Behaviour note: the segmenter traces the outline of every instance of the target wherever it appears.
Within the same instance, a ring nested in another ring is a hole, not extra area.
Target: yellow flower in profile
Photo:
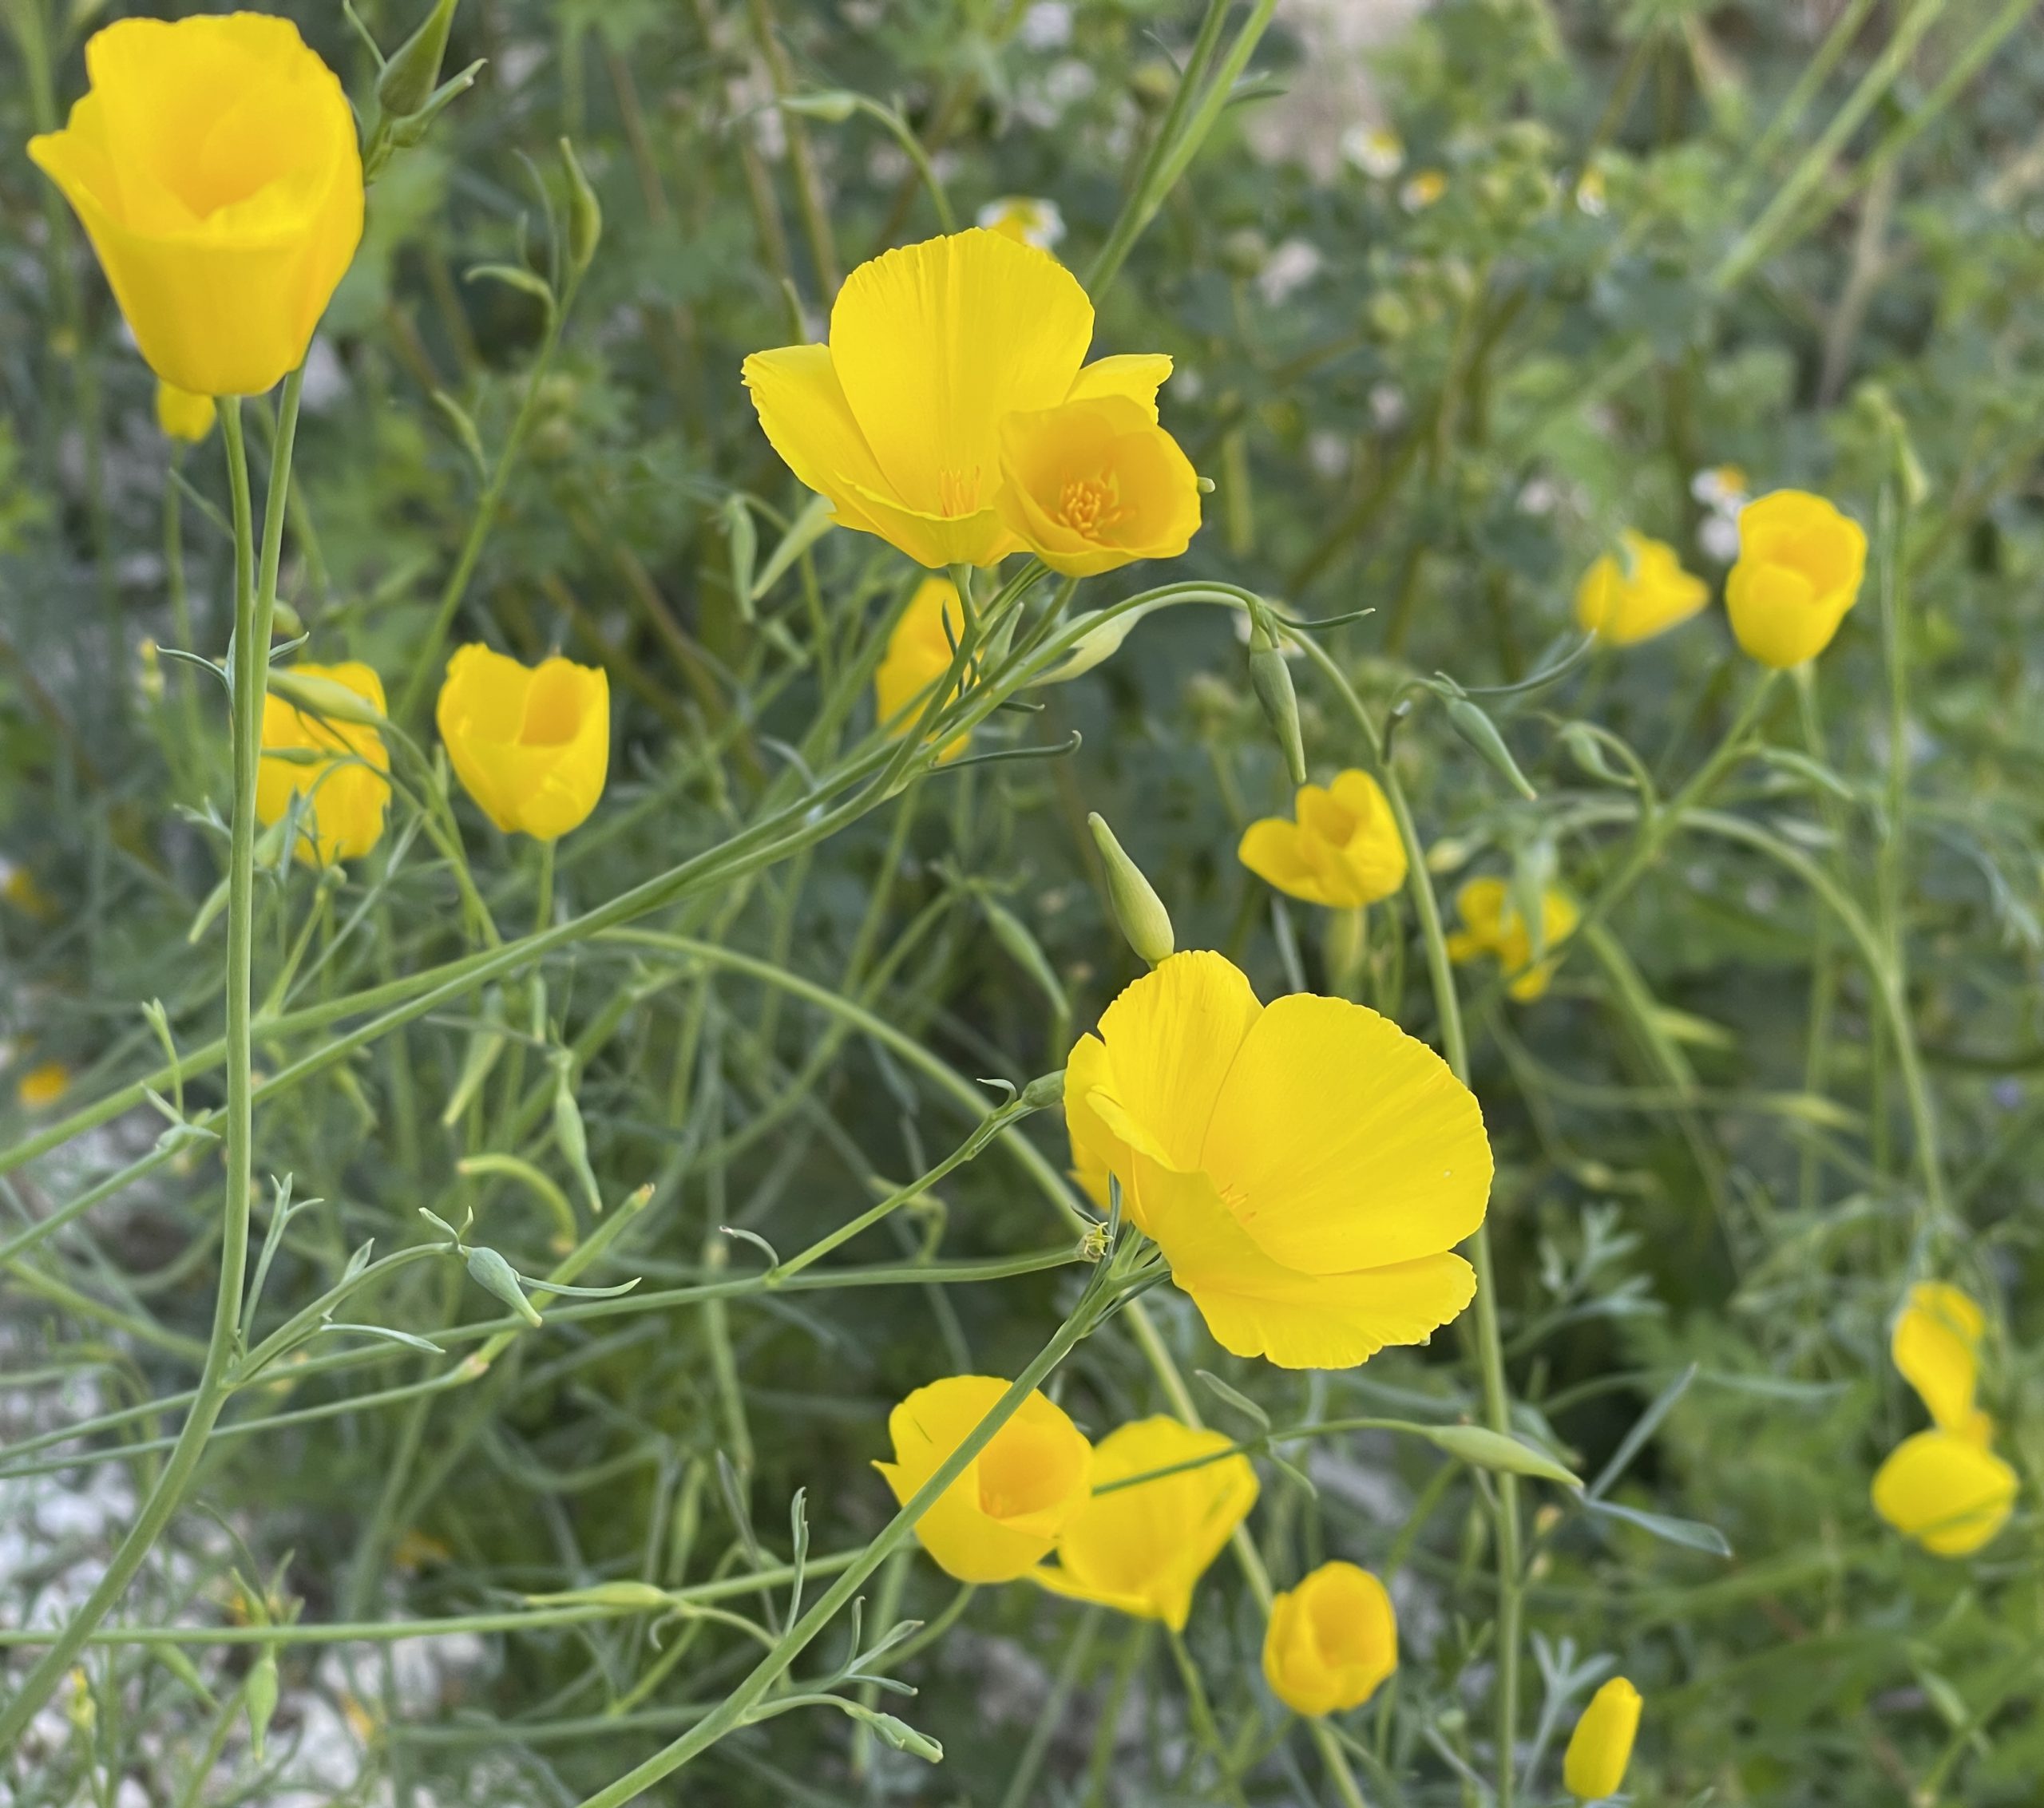
[[[56,182],[79,216],[145,361],[161,380],[197,396],[265,392],[303,361],[315,326],[360,242],[365,190],[354,114],[339,81],[286,18],[240,12],[178,19],[123,18],[94,34],[85,49],[90,90],[73,106],[65,129],[30,139],[29,155]]]
[[[1262,1007],[1245,976],[1222,955],[1205,951],[1175,954],[1124,990],[1072,1050],[1065,1070],[1064,1106],[1078,1173],[1097,1190],[1116,1178],[1128,1217],[1157,1244],[1218,1342],[1238,1356],[1262,1355],[1285,1368],[1355,1367],[1387,1345],[1420,1343],[1467,1308],[1475,1292],[1473,1271],[1452,1249],[1483,1221],[1491,1175],[1491,1152],[1476,1098],[1432,1050],[1374,1011],[1342,999],[1294,994]]]
[[[1968,1556],[1991,1541],[2009,1518],[2019,1486],[2015,1470],[1974,1436],[1934,1427],[1905,1439],[1888,1457],[1874,1477],[1872,1501],[1882,1519],[1934,1554],[1946,1557]]]
[[[38,1064],[23,1074],[16,1088],[18,1102],[24,1110],[34,1111],[47,1108],[61,1100],[69,1090],[72,1075],[68,1065],[59,1060],[50,1060]]]
[[[1297,791],[1294,821],[1267,817],[1250,825],[1239,843],[1238,857],[1246,867],[1277,888],[1302,900],[1335,908],[1359,908],[1387,897],[1404,885],[1408,869],[1406,853],[1388,801],[1373,776],[1352,768],[1339,773],[1329,788],[1308,784]]]
[[[1074,399],[1049,410],[1010,413],[1002,424],[1000,441],[1004,482],[998,499],[999,512],[1021,541],[1054,570],[1067,576],[1090,576],[1139,560],[1175,557],[1183,552],[1202,522],[1198,475],[1176,442],[1158,423],[1155,409],[1125,394]]]
[[[1087,1498],[1095,1470],[1095,1452],[1066,1414],[1040,1392],[1034,1391],[925,1512],[916,1527],[917,1537],[938,1565],[958,1581],[985,1584],[1017,1579],[1044,1560]],[[997,1378],[966,1375],[946,1378],[918,1389],[894,1408],[889,1418],[894,1462],[873,1465],[904,1505],[984,1420],[1011,1384]]]
[[[531,668],[477,643],[459,647],[450,659],[436,707],[436,722],[456,773],[468,793],[500,830],[551,841],[578,827],[592,811],[605,789],[610,748],[609,695],[606,673],[554,656]]]
[[[890,737],[905,735],[927,704],[927,691],[951,670],[965,619],[957,590],[949,578],[933,575],[923,579],[896,623],[874,678],[877,718]],[[939,755],[940,762],[948,762],[964,752],[970,735],[960,735],[945,746]]]
[[[1509,980],[1508,994],[1520,1002],[1533,1002],[1545,993],[1551,979],[1555,962],[1547,957],[1534,965],[1531,937],[1503,880],[1486,877],[1469,880],[1459,889],[1456,900],[1464,928],[1448,938],[1448,953],[1458,964],[1487,955],[1495,955]],[[1581,919],[1579,908],[1564,892],[1551,887],[1544,892],[1542,902],[1543,941],[1551,951],[1571,934]]]
[[[995,231],[976,228],[889,251],[853,271],[832,307],[829,342],[753,354],[743,370],[766,437],[801,482],[830,499],[838,524],[881,536],[925,568],[991,564],[1026,544],[996,506],[1003,487],[1001,427],[1009,415],[1054,409],[1068,402],[1112,396],[1131,400],[1155,420],[1155,393],[1171,368],[1164,355],[1113,356],[1082,367],[1094,326],[1093,307],[1076,279],[1048,254]]]
[[[1615,1794],[1623,1785],[1642,1712],[1642,1697],[1634,1685],[1622,1676],[1606,1681],[1595,1693],[1573,1731],[1564,1756],[1563,1782],[1570,1793],[1584,1802],[1599,1800]]]
[[[358,857],[370,850],[382,834],[390,794],[388,752],[377,730],[368,726],[306,714],[273,691],[265,696],[256,805],[259,822],[270,825],[283,818],[295,796],[308,799],[301,817],[297,857],[303,863],[321,865]],[[363,698],[380,714],[386,708],[385,691],[376,672],[357,661],[329,666],[301,664],[289,668],[293,676],[330,681]]]
[[[1621,532],[1619,550],[1601,556],[1587,569],[1575,594],[1575,616],[1579,626],[1611,645],[1630,645],[1650,639],[1685,622],[1702,610],[1709,599],[1709,588],[1703,580],[1682,569],[1674,548],[1627,528]]]
[[[194,394],[159,379],[156,390],[155,412],[160,430],[168,438],[189,444],[198,444],[208,436],[217,417],[214,400],[207,395]]]
[[[1263,1675],[1275,1695],[1294,1712],[1310,1718],[1352,1709],[1365,1703],[1398,1665],[1396,1620],[1390,1597],[1378,1578],[1351,1563],[1336,1561],[1321,1564],[1290,1591],[1278,1594],[1273,1601],[1262,1652]]]
[[[1868,541],[1862,528],[1823,497],[1798,490],[1775,491],[1748,504],[1737,517],[1741,551],[1726,582],[1726,605],[1735,636],[1744,651],[1763,664],[1779,670],[1801,664],[1824,651],[1857,599],[1864,571]]]
[[[1157,1416],[1123,1425],[1100,1442],[1094,1451],[1094,1494],[1069,1520],[1057,1545],[1057,1565],[1032,1570],[1032,1577],[1051,1591],[1183,1630],[1194,1588],[1254,1505],[1259,1486],[1250,1462],[1239,1453],[1223,1455],[1233,1442],[1218,1430],[1190,1428],[1169,1417]],[[1127,1487],[1108,1490],[1107,1484],[1203,1458],[1214,1459]]]
[[[1891,1354],[1895,1367],[1922,1399],[1936,1427],[1960,1434],[1984,1445],[1992,1438],[1992,1422],[1975,1403],[1984,1318],[1979,1306],[1960,1289],[1942,1283],[1920,1283],[1913,1287],[1891,1332]]]

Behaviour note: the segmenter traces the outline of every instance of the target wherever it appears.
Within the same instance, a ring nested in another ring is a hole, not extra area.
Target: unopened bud
[[[593,259],[602,235],[603,218],[600,201],[579,164],[568,140],[564,136],[559,141],[559,151],[568,182],[568,246],[571,267],[578,274],[586,270]]]
[[[1088,825],[1104,867],[1111,903],[1118,924],[1132,949],[1151,967],[1158,966],[1175,951],[1174,932],[1167,911],[1151,883],[1123,849],[1103,818],[1097,812],[1088,815]]]
[[[263,1762],[267,1730],[279,1699],[279,1687],[275,1647],[263,1647],[249,1672],[244,1689],[244,1703],[249,1724],[252,1755],[257,1763]]]
[[[435,90],[458,0],[438,0],[432,12],[414,33],[385,63],[377,83],[377,101],[383,113],[393,120],[406,119],[422,111]]]
[[[1295,787],[1305,784],[1307,776],[1297,697],[1287,663],[1270,635],[1260,611],[1253,615],[1248,662],[1250,682],[1284,758],[1289,781]]]

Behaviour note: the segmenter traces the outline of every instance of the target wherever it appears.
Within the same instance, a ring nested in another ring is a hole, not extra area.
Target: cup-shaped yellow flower
[[[1073,399],[1051,409],[1011,413],[1001,425],[1002,485],[997,508],[1019,539],[1053,569],[1069,577],[1092,576],[1143,559],[1174,557],[1184,552],[1202,520],[1198,475],[1174,438],[1157,423],[1155,410],[1126,394]]]
[[[1702,610],[1709,599],[1709,588],[1703,580],[1682,569],[1674,548],[1627,528],[1621,532],[1619,548],[1601,556],[1587,568],[1575,594],[1575,615],[1579,626],[1614,645],[1629,645],[1648,639],[1681,624]]]
[[[1554,962],[1547,957],[1533,963],[1531,938],[1504,881],[1487,876],[1468,881],[1458,891],[1456,901],[1464,928],[1447,939],[1450,957],[1460,964],[1489,955],[1495,957],[1510,982],[1507,990],[1515,1000],[1529,1003],[1544,995],[1552,978]],[[1543,943],[1551,951],[1572,932],[1581,919],[1579,908],[1566,893],[1550,887],[1542,898]]]
[[[1984,1316],[1979,1305],[1959,1288],[1942,1283],[1920,1283],[1913,1287],[1891,1332],[1891,1353],[1896,1368],[1919,1395],[1937,1428],[1962,1434],[1984,1445],[1991,1437],[1991,1423],[1975,1405]]]
[[[1935,1428],[1908,1437],[1889,1455],[1876,1474],[1872,1488],[1872,1503],[1883,1520],[1935,1555],[1963,1557],[1975,1553],[1996,1536],[2010,1516],[2018,1489],[2018,1478],[2012,1468],[1975,1435]]]
[[[1087,1499],[1095,1465],[1093,1449],[1063,1410],[1034,1391],[924,1514],[915,1529],[920,1541],[939,1566],[960,1581],[987,1584],[1017,1579],[1042,1561]],[[968,1438],[1003,1396],[1010,1383],[997,1378],[956,1375],[919,1388],[894,1408],[889,1418],[894,1462],[874,1465],[904,1505]]]
[[[1254,1505],[1259,1486],[1250,1462],[1239,1453],[1225,1455],[1232,1441],[1218,1430],[1190,1428],[1169,1417],[1156,1416],[1122,1426],[1101,1441],[1094,1451],[1093,1495],[1068,1522],[1057,1545],[1058,1564],[1032,1570],[1034,1578],[1052,1591],[1183,1630],[1194,1588]],[[1108,1484],[1190,1463],[1197,1465],[1125,1487],[1110,1488]]]
[[[965,622],[957,588],[949,578],[931,575],[922,580],[894,626],[874,680],[877,716],[891,737],[906,734],[927,705],[929,690],[951,669]],[[938,756],[941,762],[957,758],[966,747],[970,736],[961,735],[945,745]]]
[[[1573,1731],[1564,1755],[1563,1777],[1565,1787],[1581,1801],[1597,1801],[1615,1794],[1622,1786],[1642,1712],[1642,1699],[1634,1685],[1622,1676],[1606,1681],[1594,1694]]]
[[[801,482],[830,498],[838,524],[879,536],[926,568],[990,564],[1026,544],[996,507],[1002,487],[1001,425],[1009,415],[1054,409],[1070,400],[1124,396],[1155,420],[1155,393],[1171,368],[1164,355],[1111,356],[1082,368],[1093,329],[1093,307],[1076,279],[1047,252],[995,231],[976,228],[889,251],[853,271],[833,304],[828,342],[757,352],[746,360],[743,373],[767,438]]]
[[[608,675],[556,655],[532,668],[480,644],[469,644],[454,653],[438,700],[435,718],[454,767],[465,789],[499,829],[551,841],[580,826],[592,810],[605,788],[610,747]]]
[[[1773,492],[1748,504],[1737,516],[1740,552],[1726,583],[1726,606],[1735,636],[1746,654],[1769,667],[1789,668],[1813,658],[1826,647],[1857,599],[1864,572],[1868,543],[1863,529],[1825,498],[1798,490]]]
[[[1131,1221],[1155,1241],[1218,1342],[1232,1352],[1293,1368],[1354,1367],[1386,1345],[1419,1343],[1468,1306],[1475,1290],[1473,1271],[1452,1249],[1483,1220],[1492,1173],[1491,1152],[1476,1100],[1433,1051],[1373,1011],[1342,999],[1295,994],[1262,1006],[1246,977],[1222,955],[1205,951],[1175,954],[1124,990],[1070,1054],[1064,1099],[1078,1171],[1099,1188],[1112,1175]]]
[[[186,391],[159,380],[156,391],[155,413],[160,430],[168,438],[195,445],[206,438],[217,416],[213,398]]]
[[[1394,893],[1404,884],[1408,868],[1407,854],[1386,798],[1375,777],[1362,770],[1352,769],[1340,773],[1328,788],[1307,784],[1296,793],[1295,821],[1270,817],[1253,823],[1242,837],[1238,856],[1246,867],[1280,891],[1311,903],[1341,909],[1365,906]]]
[[[244,12],[178,19],[123,18],[96,34],[85,46],[89,91],[73,105],[66,129],[31,139],[29,154],[61,188],[85,227],[145,361],[162,380],[200,396],[263,393],[302,362],[319,319],[354,255],[363,228],[364,185],[354,114],[339,81],[287,19]]]
[[[1396,1620],[1388,1594],[1378,1578],[1351,1563],[1337,1561],[1325,1563],[1303,1578],[1295,1588],[1274,1596],[1262,1651],[1263,1674],[1274,1695],[1295,1712],[1309,1718],[1352,1709],[1365,1703],[1397,1667]]]
[[[283,817],[296,795],[307,797],[296,853],[301,861],[318,866],[361,857],[373,847],[382,834],[390,794],[388,752],[378,730],[370,726],[306,714],[272,691],[265,697],[256,795],[257,818],[267,826]],[[380,714],[386,708],[385,690],[376,672],[357,661],[331,666],[300,664],[290,668],[295,676],[330,681],[363,698]]]

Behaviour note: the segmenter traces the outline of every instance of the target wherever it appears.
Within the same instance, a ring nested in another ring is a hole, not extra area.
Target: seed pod
[[[1175,941],[1167,910],[1145,876],[1123,850],[1105,820],[1096,813],[1088,815],[1088,825],[1105,868],[1110,899],[1116,920],[1131,948],[1153,968],[1173,953]]]
[[[1260,611],[1252,614],[1248,667],[1251,684],[1279,745],[1291,784],[1297,787],[1306,782],[1306,769],[1297,698],[1288,664],[1269,632]]]

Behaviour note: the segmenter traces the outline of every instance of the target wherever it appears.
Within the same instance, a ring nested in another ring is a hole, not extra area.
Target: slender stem
[[[271,466],[259,572],[256,568],[252,512],[239,398],[223,398],[217,404],[228,461],[235,529],[235,631],[232,653],[232,791],[227,906],[224,1229],[214,1319],[195,1401],[155,1486],[92,1592],[31,1670],[0,1715],[0,1751],[11,1748],[68,1670],[90,1635],[120,1599],[177,1509],[204,1456],[208,1437],[228,1398],[236,1359],[248,1252],[252,1152],[252,969],[256,796],[269,646],[303,372],[294,372],[286,383]]]

